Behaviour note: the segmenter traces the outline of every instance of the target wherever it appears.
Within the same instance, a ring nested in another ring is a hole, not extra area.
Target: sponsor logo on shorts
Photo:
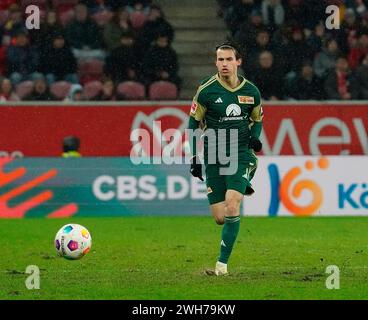
[[[210,186],[209,188],[208,186],[207,190],[207,194],[209,194],[213,192],[213,191]]]

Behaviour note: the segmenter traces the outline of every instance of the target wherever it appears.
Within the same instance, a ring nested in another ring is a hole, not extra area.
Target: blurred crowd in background
[[[317,100],[323,99],[336,100],[368,99],[368,0],[217,0],[220,7],[218,14],[225,22],[232,39],[242,51],[244,75],[259,87],[263,98],[267,100],[293,99],[302,100],[312,99]],[[330,4],[339,7],[340,29],[326,29],[326,19],[329,15],[325,10]]]
[[[182,82],[178,75],[179,65],[177,55],[171,46],[174,36],[174,29],[166,19],[161,7],[150,0],[0,0],[0,101],[94,100],[94,101],[154,99],[177,99]],[[308,100],[335,99],[339,100],[368,99],[368,0],[218,0],[218,17],[224,20],[230,37],[241,50],[244,62],[242,68],[246,77],[258,86],[264,100],[285,100],[289,99]],[[25,29],[25,7],[35,3],[41,10],[41,29]],[[331,4],[338,5],[340,12],[340,29],[326,29],[326,7]]]
[[[178,75],[178,64],[176,52],[170,47],[174,37],[174,30],[166,20],[161,8],[149,0],[37,0],[31,1],[1,0],[0,5],[0,72],[2,76],[0,90],[0,101],[16,100],[39,101],[62,100],[76,101],[85,100],[105,101],[116,100],[159,99],[162,93],[171,94],[172,98],[177,97],[181,81]],[[25,8],[31,4],[36,4],[41,10],[41,22],[40,29],[26,30],[25,25]]]

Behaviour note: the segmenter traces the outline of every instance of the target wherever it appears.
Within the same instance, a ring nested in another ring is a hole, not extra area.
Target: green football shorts
[[[250,182],[254,176],[257,168],[257,159],[246,161],[238,163],[238,167],[236,173],[232,175],[224,175],[220,173],[220,169],[224,165],[214,164],[207,164],[205,169],[206,173],[207,196],[210,204],[211,205],[225,200],[226,191],[230,189],[235,190],[245,195],[250,195],[254,193],[254,191]]]

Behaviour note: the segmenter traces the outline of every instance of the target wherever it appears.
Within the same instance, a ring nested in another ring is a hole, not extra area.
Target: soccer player
[[[242,62],[239,52],[233,45],[227,43],[216,47],[216,64],[218,73],[202,81],[193,100],[190,112],[189,129],[194,130],[203,127],[204,145],[204,160],[206,176],[207,194],[212,215],[218,225],[223,225],[219,257],[214,270],[206,270],[207,275],[228,275],[227,264],[239,231],[240,221],[240,206],[244,195],[250,195],[255,192],[250,182],[254,175],[257,167],[257,158],[254,152],[259,152],[262,148],[262,144],[259,138],[261,133],[263,113],[261,105],[261,96],[257,87],[238,73],[238,68]],[[191,135],[190,142],[192,155],[190,173],[203,181],[201,161],[197,153],[195,139]],[[211,131],[216,134],[217,139],[212,139],[206,132]],[[221,128],[227,134],[220,136]],[[225,170],[235,167],[235,171]],[[235,130],[236,136],[231,135]]]

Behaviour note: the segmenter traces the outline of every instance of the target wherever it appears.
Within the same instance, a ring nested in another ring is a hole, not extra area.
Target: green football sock
[[[220,252],[220,256],[218,260],[219,261],[223,263],[227,264],[228,261],[232,251],[233,247],[234,244],[238,234],[240,225],[240,216],[225,216],[225,222],[222,231],[222,238]]]

